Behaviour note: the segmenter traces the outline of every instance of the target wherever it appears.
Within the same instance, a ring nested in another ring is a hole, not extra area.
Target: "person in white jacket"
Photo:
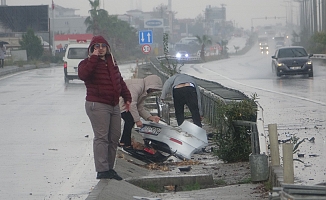
[[[132,148],[131,139],[131,132],[135,123],[137,127],[142,127],[143,125],[141,118],[145,120],[152,121],[158,123],[161,117],[156,116],[152,116],[150,112],[144,108],[144,103],[145,99],[153,93],[153,92],[162,90],[162,82],[161,78],[156,75],[150,75],[142,79],[132,79],[124,80],[131,94],[132,98],[132,103],[131,101],[129,112],[125,107],[124,101],[120,97],[120,106],[121,116],[124,121],[124,126],[122,135],[120,141],[120,146],[124,148]]]

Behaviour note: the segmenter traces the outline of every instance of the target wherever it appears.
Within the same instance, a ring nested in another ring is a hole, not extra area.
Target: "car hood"
[[[288,66],[301,66],[305,64],[306,62],[310,60],[309,57],[293,57],[291,58],[279,58],[278,61],[279,63],[283,63]]]

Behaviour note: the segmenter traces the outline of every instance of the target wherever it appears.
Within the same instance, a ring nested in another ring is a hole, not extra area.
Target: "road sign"
[[[151,46],[147,44],[143,45],[142,46],[142,52],[145,54],[149,54],[151,50]]]
[[[153,42],[153,35],[152,30],[145,30],[143,31],[139,31],[139,44],[152,44]]]
[[[164,24],[163,19],[146,19],[148,20],[144,20],[144,28],[162,28],[165,26],[163,26]]]

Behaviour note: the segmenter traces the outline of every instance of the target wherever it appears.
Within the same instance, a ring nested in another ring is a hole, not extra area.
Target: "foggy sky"
[[[292,2],[292,9],[290,8],[291,0],[222,0],[172,0],[172,10],[176,12],[176,18],[194,18],[200,14],[204,14],[204,11],[207,5],[221,7],[221,4],[225,4],[226,10],[226,17],[228,21],[232,21],[236,27],[242,27],[249,30],[252,22],[254,26],[261,25],[272,25],[276,23],[281,23],[285,26],[286,19],[255,19],[253,18],[278,17],[286,17],[289,22],[291,19],[291,9],[292,11],[292,22],[297,24],[298,3]],[[142,11],[151,11],[156,7],[160,6],[162,3],[166,5],[168,4],[168,0],[119,0],[121,1],[113,0],[101,0],[101,7],[107,10],[111,14],[124,14],[129,10],[138,8],[142,8]],[[53,0],[54,3],[64,7],[78,9],[75,13],[84,16],[89,16],[88,11],[90,8],[89,0]],[[20,5],[51,5],[52,0],[7,0],[7,6]]]

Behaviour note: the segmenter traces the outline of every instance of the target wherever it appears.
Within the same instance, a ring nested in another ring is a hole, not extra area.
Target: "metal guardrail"
[[[312,185],[311,186],[287,184],[283,184],[282,187],[273,187],[273,190],[269,197],[270,200],[321,200],[325,200],[326,198],[326,186]]]
[[[157,58],[157,60],[161,61],[166,59],[170,60],[181,61],[201,61],[201,58],[197,56],[193,57],[181,57],[179,58],[175,56],[168,55],[166,56],[159,56],[155,57]]]
[[[202,102],[202,108],[205,118],[212,127],[222,127],[218,119],[218,107],[219,105],[218,100],[220,100],[226,104],[236,101],[240,101],[248,98],[245,94],[237,90],[232,89],[225,87],[219,83],[198,78],[194,77],[198,85],[201,92]],[[253,155],[262,154],[267,154],[268,151],[267,146],[266,139],[264,135],[263,125],[260,123],[263,123],[262,110],[261,106],[256,102],[258,107],[257,116],[257,121],[245,125],[250,128],[252,136],[252,151]],[[151,65],[145,67],[152,74],[158,75],[162,80],[163,83],[168,79],[169,75],[165,73],[160,63],[157,59],[151,59]],[[227,128],[226,126],[222,129]]]
[[[193,77],[196,81],[199,87],[201,93],[202,99],[202,107],[205,119],[214,127],[220,127],[221,125],[219,121],[217,120],[218,116],[218,105],[220,100],[226,104],[230,102],[244,100],[249,98],[243,93],[239,91],[233,89],[227,88],[218,83],[206,80]],[[236,121],[237,125],[240,125],[250,127],[251,132],[252,136],[252,154],[260,154],[260,146],[259,142],[257,126],[256,122],[242,121]],[[160,60],[156,58],[156,60],[151,60],[151,64],[152,66],[147,69],[153,74],[158,75],[164,83],[168,79],[169,75],[165,73],[160,64]]]
[[[312,54],[314,55],[310,58],[315,59],[326,59],[326,54]]]

